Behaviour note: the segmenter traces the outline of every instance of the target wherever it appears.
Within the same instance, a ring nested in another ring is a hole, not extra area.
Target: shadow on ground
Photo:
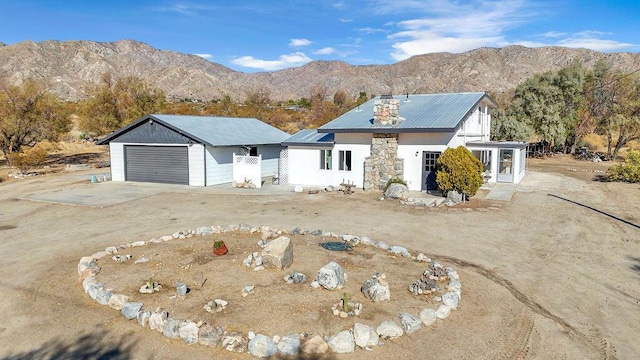
[[[14,354],[3,357],[2,360],[25,360],[40,359],[38,360],[69,359],[106,360],[130,359],[133,357],[132,350],[137,342],[129,337],[123,338],[116,342],[104,340],[108,334],[94,332],[87,334],[81,334],[77,339],[67,342],[55,339],[45,343],[38,348],[21,353]]]
[[[632,260],[632,265],[630,266],[631,270],[635,271],[636,272],[640,275],[640,259],[639,257],[635,257],[629,256],[628,258],[631,262]]]

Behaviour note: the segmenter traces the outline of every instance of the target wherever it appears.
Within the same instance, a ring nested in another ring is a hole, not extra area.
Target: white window
[[[347,150],[348,151],[339,151],[339,170],[344,171],[351,171],[351,151]]]
[[[320,150],[320,169],[325,170],[331,170],[332,168],[332,150]]]

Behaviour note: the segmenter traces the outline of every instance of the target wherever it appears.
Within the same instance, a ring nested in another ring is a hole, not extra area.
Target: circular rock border
[[[262,334],[229,332],[200,322],[170,318],[168,312],[160,308],[153,311],[143,309],[143,302],[128,302],[129,296],[122,294],[115,294],[104,284],[97,281],[94,277],[101,271],[96,261],[124,249],[197,236],[207,236],[221,233],[240,232],[261,233],[263,241],[283,234],[331,237],[342,240],[353,246],[361,245],[370,246],[416,261],[440,265],[421,253],[414,257],[406,248],[399,246],[391,246],[383,241],[375,241],[365,236],[361,237],[347,234],[341,235],[321,230],[308,231],[297,227],[291,231],[274,229],[265,226],[255,227],[245,224],[232,224],[225,226],[210,226],[199,227],[194,230],[185,230],[145,241],[136,241],[131,243],[110,247],[80,259],[77,270],[84,291],[99,304],[107,306],[119,311],[128,320],[136,319],[139,325],[157,331],[170,338],[180,338],[188,344],[200,343],[205,346],[223,346],[227,351],[240,352],[248,351],[255,357],[269,357],[279,352],[283,355],[297,355],[300,351],[311,354],[325,353],[329,348],[335,353],[354,353],[356,345],[371,351],[371,347],[379,345],[379,340],[395,338],[418,331],[423,326],[430,326],[439,319],[443,320],[449,316],[451,310],[458,310],[462,289],[457,272],[452,267],[443,267],[449,281],[446,292],[440,297],[434,298],[443,302],[437,309],[425,308],[416,315],[404,312],[397,315],[401,326],[391,320],[382,321],[376,329],[365,324],[355,323],[353,327],[339,332],[333,336],[322,336],[318,335],[308,338],[307,333],[268,337]],[[301,338],[306,339],[301,345]]]

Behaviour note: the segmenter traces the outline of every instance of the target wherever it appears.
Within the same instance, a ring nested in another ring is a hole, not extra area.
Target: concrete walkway
[[[504,201],[506,202],[510,201],[511,198],[515,192],[518,184],[508,183],[496,183],[486,196],[485,199],[490,200]]]

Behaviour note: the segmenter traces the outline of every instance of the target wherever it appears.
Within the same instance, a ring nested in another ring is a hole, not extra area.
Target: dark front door
[[[441,152],[428,152],[424,151],[423,154],[423,166],[422,170],[423,176],[423,183],[422,190],[437,190],[436,177],[436,164]]]

